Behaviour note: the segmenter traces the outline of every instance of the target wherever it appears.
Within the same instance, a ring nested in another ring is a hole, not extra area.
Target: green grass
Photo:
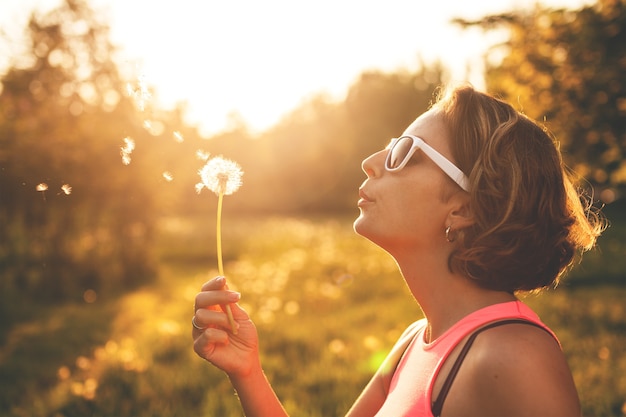
[[[190,324],[194,296],[204,281],[216,275],[213,218],[197,220],[167,219],[160,225],[163,232],[159,247],[161,263],[159,277],[154,284],[113,299],[98,298],[95,303],[69,304],[52,308],[20,307],[28,313],[20,323],[5,324],[0,351],[0,416],[241,416],[240,406],[225,375],[199,359],[192,351]],[[390,257],[352,232],[349,220],[280,218],[244,219],[226,214],[224,229],[225,272],[232,287],[243,292],[242,303],[258,324],[264,367],[289,412],[295,416],[343,416],[403,328],[421,316]],[[574,374],[586,416],[626,415],[626,304],[626,289],[622,284],[606,284],[563,287],[539,296],[530,296],[525,299],[559,335]]]

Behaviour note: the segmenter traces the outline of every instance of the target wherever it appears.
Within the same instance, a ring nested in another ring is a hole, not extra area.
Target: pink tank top
[[[433,342],[429,344],[424,342],[424,331],[426,327],[426,319],[420,320],[416,326],[417,332],[400,361],[392,378],[389,389],[389,393],[383,405],[376,415],[378,417],[427,417],[433,417],[431,409],[433,401],[432,395],[434,383],[443,364],[455,347],[471,333],[489,323],[506,319],[521,319],[534,323],[547,331],[558,341],[553,333],[528,306],[519,301],[512,301],[486,307],[470,314],[459,321]]]

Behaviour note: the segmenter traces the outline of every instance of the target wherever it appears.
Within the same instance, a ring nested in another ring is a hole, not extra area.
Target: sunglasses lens
[[[413,143],[412,139],[408,137],[403,137],[398,140],[390,150],[390,154],[387,160],[387,169],[396,169],[401,166],[403,162],[409,153]]]

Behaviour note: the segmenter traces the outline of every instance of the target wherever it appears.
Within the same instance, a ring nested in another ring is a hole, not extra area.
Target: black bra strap
[[[432,404],[431,410],[434,417],[440,417],[444,401],[459,370],[463,361],[477,336],[484,331],[499,326],[509,324],[526,324],[534,326],[543,330],[549,333],[545,328],[536,323],[522,319],[508,319],[506,320],[496,321],[478,329],[472,333],[463,347],[446,378],[442,387],[436,399]]]

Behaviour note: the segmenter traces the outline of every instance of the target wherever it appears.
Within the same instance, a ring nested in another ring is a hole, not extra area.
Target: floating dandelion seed
[[[176,142],[180,143],[184,142],[184,138],[182,134],[178,131],[174,131],[173,134],[174,138]]]
[[[146,104],[151,98],[151,94],[148,88],[145,80],[145,76],[142,75],[138,77],[136,85],[132,85],[131,83],[127,83],[126,87],[128,95],[134,98],[136,104],[140,111],[144,111]]]
[[[124,144],[125,145],[121,148],[124,153],[132,153],[132,152],[135,148],[135,143],[133,139],[129,137],[125,137],[123,140]]]
[[[195,186],[198,193],[205,187],[218,195],[216,230],[218,267],[219,275],[224,276],[222,255],[221,222],[222,205],[224,195],[230,195],[237,191],[242,184],[241,178],[243,174],[240,166],[235,162],[219,156],[211,159],[198,171],[202,181]],[[230,305],[226,304],[225,309],[233,334],[238,334],[234,321]]]
[[[200,149],[198,150],[197,150],[195,154],[197,159],[198,159],[205,162],[209,159],[210,155],[210,153]]]
[[[63,184],[61,187],[61,189],[65,195],[67,195],[71,194],[72,190],[72,187],[68,184]]]
[[[162,175],[164,179],[168,182],[171,182],[173,179],[173,174],[171,172],[167,171],[164,171]]]
[[[133,151],[135,148],[135,143],[133,139],[129,137],[127,137],[123,139],[124,144],[125,145],[121,147],[121,152],[120,152],[122,159],[122,163],[125,165],[129,165],[131,161],[130,155]]]
[[[42,197],[45,203],[46,200],[45,195],[45,191],[48,190],[48,185],[45,183],[41,183],[36,186],[36,191],[40,192],[42,193]]]

